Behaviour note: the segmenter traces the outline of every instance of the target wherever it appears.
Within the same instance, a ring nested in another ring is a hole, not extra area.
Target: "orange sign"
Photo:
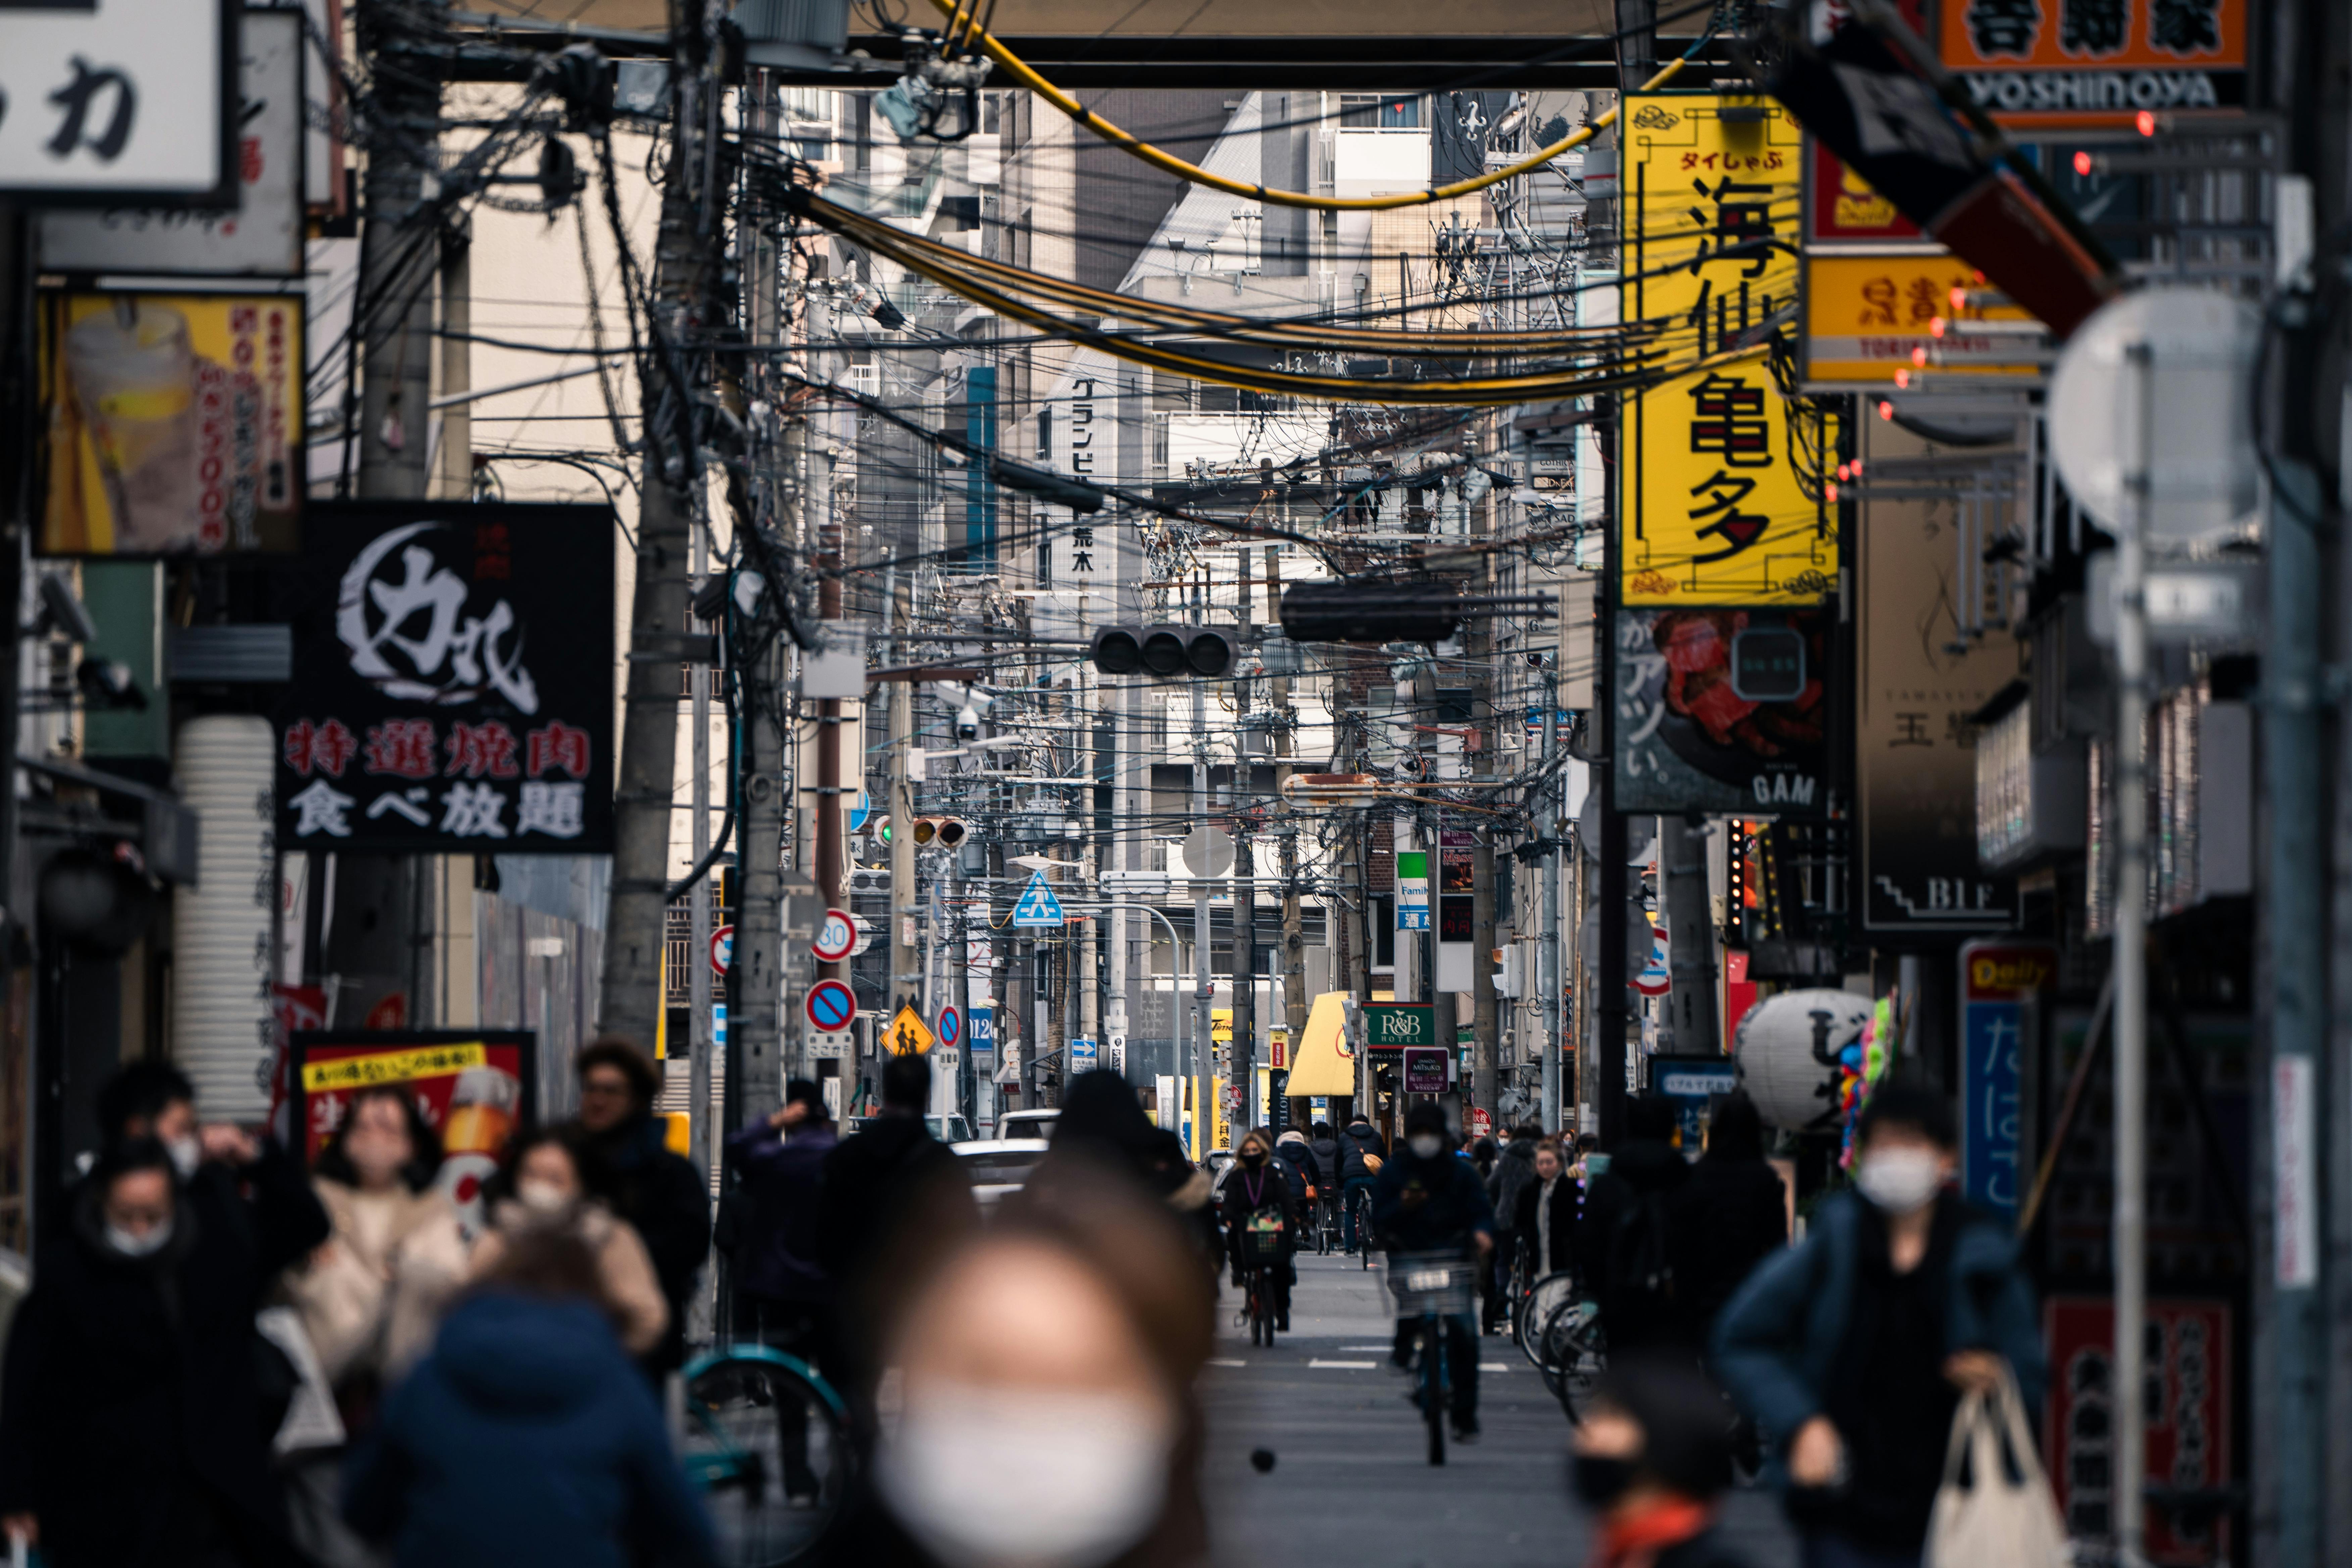
[[[1940,42],[1943,63],[1961,79],[1977,105],[2006,127],[2026,129],[2132,126],[2140,112],[2242,110],[2246,102],[2247,0],[1944,0]]]

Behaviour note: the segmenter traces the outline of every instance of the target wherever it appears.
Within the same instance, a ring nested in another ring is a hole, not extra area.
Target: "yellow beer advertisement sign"
[[[1834,588],[1839,563],[1834,513],[1806,496],[1791,458],[1798,433],[1766,356],[1771,332],[1790,323],[1798,297],[1797,251],[1802,143],[1798,125],[1769,99],[1702,94],[1633,96],[1627,100],[1621,186],[1626,224],[1621,312],[1673,362],[1697,367],[1627,399],[1622,427],[1622,481],[1618,564],[1621,605],[1804,605],[1818,604]]]

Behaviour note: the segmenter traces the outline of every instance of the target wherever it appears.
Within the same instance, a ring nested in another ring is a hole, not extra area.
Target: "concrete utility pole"
[[[1211,1100],[1214,1089],[1213,1026],[1213,948],[1210,883],[1203,878],[1194,882],[1193,931],[1195,966],[1195,1052],[1192,1068],[1196,1077],[1195,1103],[1195,1156],[1208,1150],[1214,1122]],[[1205,747],[1205,689],[1202,683],[1193,679],[1192,684],[1192,821],[1196,828],[1207,826],[1209,785]]]
[[[1229,1081],[1240,1094],[1241,1109],[1234,1122],[1235,1139],[1255,1123],[1256,1101],[1255,1080],[1256,939],[1255,868],[1248,810],[1252,768],[1245,724],[1237,724],[1233,797],[1235,851],[1233,915],[1234,949]],[[1254,608],[1250,552],[1239,550],[1239,638],[1244,646],[1252,639]],[[1234,681],[1237,719],[1246,720],[1250,708],[1250,681],[1245,679]]]
[[[1303,910],[1297,883],[1298,868],[1296,827],[1285,830],[1280,843],[1280,868],[1283,879],[1281,916],[1282,942],[1283,1012],[1286,1032],[1285,1062],[1295,1067],[1303,1037],[1308,1005],[1304,971]],[[1276,797],[1295,771],[1290,762],[1296,715],[1292,707],[1290,683],[1286,677],[1271,682],[1271,704],[1275,715]],[[1265,552],[1268,600],[1276,617],[1279,616],[1281,591],[1279,550],[1269,545]],[[1339,929],[1336,911],[1327,921],[1327,945]],[[1297,1120],[1306,1121],[1306,1106],[1299,1106]],[[1344,984],[1342,977],[1333,976],[1334,984]]]
[[[919,684],[907,680],[886,688],[889,708],[889,782],[887,811],[891,820],[889,924],[890,979],[886,994],[889,1000],[886,1011],[894,1016],[901,1001],[920,1006],[920,977],[913,930],[920,910],[917,890],[914,795],[909,778],[909,753],[914,739],[914,706]],[[902,634],[908,628],[911,583],[893,583],[889,613]]]
[[[1499,1037],[1493,960],[1496,925],[1494,849],[1491,829],[1479,828],[1473,855],[1473,1089],[1475,1105],[1486,1110],[1496,1130],[1502,1126],[1498,1075]],[[1465,744],[1465,772],[1473,776],[1491,771],[1499,753],[1495,708],[1494,641],[1489,621],[1471,621],[1465,639],[1475,673],[1473,718],[1477,746],[1475,760]],[[1478,500],[1472,520],[1474,535],[1486,536],[1494,502],[1490,494]],[[1494,592],[1492,555],[1483,557],[1480,571],[1484,591]]]
[[[1560,960],[1561,869],[1564,805],[1564,771],[1554,773],[1544,794],[1538,821],[1541,834],[1552,842],[1546,857],[1542,943],[1533,975],[1543,1025],[1540,1066],[1539,1124],[1549,1136],[1562,1129],[1562,1054],[1568,1037]],[[1559,658],[1554,658],[1545,683],[1546,703],[1542,730],[1542,752],[1545,767],[1555,767],[1558,759]]]
[[[698,216],[696,195],[716,117],[717,85],[709,75],[702,0],[670,0],[674,122],[656,247],[650,316],[659,366],[640,368],[646,450],[636,533],[636,557],[614,827],[614,854],[598,1019],[601,1029],[649,1043],[663,1003],[661,971],[667,898],[678,702],[677,658],[688,606],[688,576],[700,463],[685,438],[692,388],[675,384],[687,362],[683,349],[664,354],[661,343],[676,344],[701,326],[715,247]],[[738,966],[745,965],[749,935],[738,921]],[[743,994],[757,993],[747,969]],[[745,869],[756,867],[746,844]]]

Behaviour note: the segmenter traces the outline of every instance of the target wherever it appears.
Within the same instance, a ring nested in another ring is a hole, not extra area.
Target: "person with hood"
[[[581,1097],[576,1120],[580,1151],[598,1167],[594,1184],[616,1215],[629,1225],[642,1240],[659,1280],[668,1328],[647,1357],[647,1371],[657,1375],[683,1364],[686,1303],[711,1250],[712,1212],[708,1173],[667,1147],[667,1123],[654,1113],[662,1079],[658,1064],[635,1042],[608,1035],[582,1050],[574,1067]]]
[[[1744,1568],[1745,1561],[1718,1539],[1715,1528],[1717,1500],[1731,1481],[1731,1454],[1722,1398],[1704,1375],[1681,1358],[1641,1353],[1616,1361],[1596,1384],[1592,1401],[1572,1434],[1571,1485],[1580,1500],[1598,1515],[1592,1568]]]
[[[1223,1182],[1222,1206],[1234,1286],[1245,1289],[1251,1250],[1244,1233],[1271,1220],[1278,1228],[1277,1258],[1273,1269],[1275,1324],[1279,1331],[1287,1331],[1291,1284],[1300,1209],[1273,1144],[1263,1129],[1253,1129],[1244,1135],[1234,1166]]]
[[[1358,1237],[1358,1200],[1360,1193],[1368,1199],[1373,1191],[1376,1174],[1388,1155],[1387,1145],[1367,1119],[1358,1114],[1347,1125],[1337,1143],[1346,1245],[1352,1251],[1360,1242],[1369,1248],[1372,1238]]]
[[[1343,1181],[1340,1166],[1340,1145],[1328,1122],[1317,1121],[1310,1128],[1308,1145],[1318,1173],[1318,1204],[1335,1221],[1338,1217]]]
[[[1764,1160],[1762,1120],[1754,1103],[1743,1089],[1717,1100],[1710,1115],[1705,1153],[1691,1168],[1690,1179],[1673,1202],[1670,1231],[1675,1251],[1675,1305],[1687,1342],[1703,1344],[1723,1306],[1757,1266],[1788,1244],[1787,1192],[1780,1174]]]
[[[327,1225],[299,1169],[267,1146],[236,1174],[255,1187],[249,1225],[243,1200],[204,1201],[204,1171],[184,1185],[173,1152],[151,1135],[113,1145],[72,1192],[37,1254],[33,1288],[12,1319],[0,1371],[0,1529],[37,1548],[58,1568],[298,1568],[269,1451],[285,1405],[263,1386],[254,1317],[279,1270],[327,1239]]]
[[[819,1084],[812,1079],[794,1079],[787,1082],[783,1105],[772,1115],[729,1136],[725,1154],[736,1188],[733,1233],[728,1239],[733,1288],[732,1323],[737,1337],[772,1345],[814,1349],[825,1340],[835,1298],[835,1280],[817,1258],[817,1230],[824,1160],[840,1142]]]
[[[1372,1191],[1372,1217],[1381,1246],[1396,1253],[1457,1251],[1475,1262],[1490,1260],[1495,1249],[1495,1221],[1486,1191],[1473,1166],[1450,1149],[1444,1112],[1437,1103],[1423,1100],[1412,1106],[1406,1118],[1404,1147],[1380,1169]],[[1477,1438],[1477,1324],[1475,1316],[1466,1314],[1446,1320],[1447,1358],[1453,1369],[1451,1417],[1454,1440],[1466,1444]],[[1405,1325],[1400,1325],[1398,1347],[1391,1359],[1404,1365]]]
[[[347,1519],[365,1535],[392,1542],[397,1568],[624,1568],[640,1562],[715,1564],[717,1543],[699,1500],[676,1461],[657,1403],[614,1330],[625,1320],[603,1293],[605,1276],[595,1253],[579,1232],[543,1226],[514,1235],[445,1323],[431,1352],[388,1399],[380,1424],[354,1455],[344,1503]]]
[[[1309,1211],[1310,1191],[1318,1193],[1324,1180],[1305,1134],[1296,1127],[1289,1127],[1275,1137],[1274,1153],[1286,1171],[1294,1203],[1303,1218]]]
[[[1960,1394],[1996,1385],[2006,1363],[2034,1426],[2047,1375],[2032,1291],[2015,1265],[2014,1242],[2004,1225],[1969,1205],[1952,1188],[1958,1139],[1953,1110],[1942,1096],[1923,1086],[1886,1082],[1866,1102],[1856,1123],[1856,1182],[1814,1205],[1804,1242],[1775,1254],[1738,1289],[1715,1324],[1710,1364],[1737,1404],[1775,1446],[1789,1513],[1801,1534],[1808,1568],[1915,1568],[1921,1560]]]
[[[595,1263],[599,1297],[613,1316],[625,1346],[651,1370],[651,1359],[669,1328],[668,1312],[656,1268],[634,1227],[619,1217],[588,1186],[591,1167],[573,1131],[565,1127],[539,1128],[517,1136],[509,1148],[504,1166],[490,1184],[490,1226],[478,1240],[471,1258],[471,1277],[476,1282],[497,1278],[506,1252],[549,1231],[575,1238]]]
[[[1650,1090],[1630,1100],[1626,1111],[1626,1135],[1613,1152],[1606,1171],[1591,1180],[1576,1247],[1586,1287],[1601,1303],[1602,1324],[1612,1350],[1624,1351],[1664,1344],[1683,1344],[1695,1352],[1699,1344],[1688,1337],[1675,1307],[1674,1201],[1690,1178],[1690,1166],[1672,1142],[1675,1110],[1664,1095]]]
[[[1490,1202],[1498,1219],[1513,1224],[1518,1215],[1520,1194],[1532,1178],[1539,1132],[1533,1126],[1523,1126],[1507,1138],[1486,1181]],[[1489,1271],[1485,1304],[1484,1328],[1487,1333],[1496,1332],[1506,1313],[1509,1274],[1515,1267],[1532,1268],[1538,1277],[1544,1271],[1538,1266],[1521,1264],[1515,1256],[1516,1247],[1498,1247],[1495,1268]],[[1513,1238],[1518,1235],[1514,1223]]]

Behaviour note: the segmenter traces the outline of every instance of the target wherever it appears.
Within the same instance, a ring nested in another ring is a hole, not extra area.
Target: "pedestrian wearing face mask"
[[[631,1040],[608,1035],[581,1051],[576,1065],[580,1098],[575,1127],[578,1149],[595,1168],[595,1185],[614,1213],[635,1229],[644,1243],[661,1285],[668,1326],[660,1342],[648,1355],[647,1372],[658,1375],[683,1364],[685,1305],[709,1255],[714,1224],[708,1175],[667,1145],[668,1123],[654,1113],[661,1081],[659,1066],[646,1050]]]
[[[443,1311],[467,1278],[467,1249],[453,1204],[434,1185],[442,1147],[411,1094],[396,1086],[362,1089],[346,1107],[344,1119],[315,1162],[312,1185],[332,1225],[332,1237],[283,1279],[279,1295],[298,1310],[349,1434],[370,1428],[383,1396],[425,1352]],[[289,1500],[296,1539],[329,1568],[362,1568],[380,1560],[340,1521],[341,1448],[308,1450],[287,1462]]]
[[[1496,1226],[1485,1186],[1473,1164],[1454,1152],[1444,1110],[1433,1101],[1416,1103],[1406,1116],[1404,1147],[1382,1165],[1374,1183],[1372,1200],[1373,1223],[1381,1246],[1395,1253],[1456,1251],[1482,1264],[1493,1257]],[[1469,1443],[1477,1438],[1477,1319],[1475,1313],[1448,1317],[1445,1325],[1453,1394],[1452,1425],[1455,1442]],[[1391,1361],[1402,1367],[1413,1325],[1401,1322]]]
[[[163,1143],[142,1136],[105,1152],[45,1235],[35,1261],[34,1287],[12,1320],[0,1375],[0,1528],[37,1546],[54,1568],[291,1568],[301,1561],[291,1543],[268,1451],[282,1409],[271,1409],[259,1384],[254,1318],[273,1279],[290,1258],[266,1251],[253,1228],[225,1223],[193,1203]],[[301,1250],[326,1238],[322,1221]]]
[[[881,1319],[883,1359],[895,1370],[898,1412],[877,1441],[873,1502],[847,1523],[833,1560],[864,1568],[1190,1568],[1207,1560],[1208,1542],[1198,1477],[1203,1430],[1192,1389],[1213,1345],[1213,1289],[1169,1211],[1108,1165],[1091,1170],[1057,1152],[1024,1190],[1000,1205],[987,1232],[965,1235],[930,1256]],[[1050,1486],[1005,1485],[1006,1476],[1052,1478]]]
[[[2032,1415],[2047,1380],[2033,1301],[2005,1226],[1969,1206],[1949,1185],[1957,1163],[1954,1113],[1943,1097],[1921,1086],[1888,1082],[1864,1106],[1855,1132],[1855,1187],[1832,1194],[1814,1207],[1805,1241],[1769,1258],[1736,1293],[1716,1324],[1710,1355],[1717,1377],[1778,1449],[1789,1511],[1803,1539],[1806,1568],[1916,1568],[1920,1562],[1961,1391],[1992,1387],[2005,1361]]]
[[[569,1129],[541,1128],[516,1137],[490,1194],[491,1226],[475,1244],[469,1274],[476,1282],[496,1276],[507,1249],[541,1229],[577,1238],[595,1261],[602,1301],[616,1323],[622,1342],[633,1356],[646,1357],[662,1343],[668,1321],[667,1307],[646,1246],[634,1228],[589,1189],[585,1173],[593,1169]]]
[[[1279,1331],[1289,1331],[1288,1315],[1295,1248],[1301,1209],[1294,1198],[1287,1171],[1263,1129],[1253,1129],[1244,1136],[1234,1170],[1228,1175],[1222,1189],[1222,1205],[1235,1288],[1246,1289],[1251,1250],[1244,1233],[1271,1225],[1278,1226],[1277,1259],[1273,1269],[1275,1323]]]
[[[1744,1568],[1745,1561],[1718,1539],[1715,1529],[1717,1503],[1732,1478],[1724,1401],[1711,1384],[1685,1359],[1640,1352],[1613,1363],[1595,1386],[1591,1403],[1574,1431],[1570,1477],[1578,1500],[1595,1513],[1592,1568]]]

